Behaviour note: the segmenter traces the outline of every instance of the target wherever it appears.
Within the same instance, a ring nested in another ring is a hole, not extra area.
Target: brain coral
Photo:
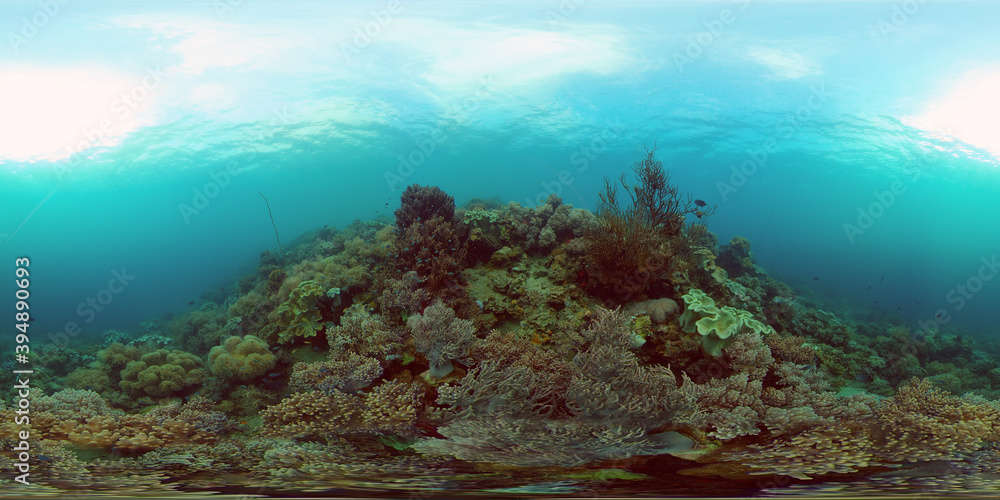
[[[155,397],[164,397],[169,396],[184,389],[201,383],[206,374],[201,359],[190,353],[177,350],[169,351],[165,349],[160,349],[142,356],[139,360],[129,362],[122,371],[120,386],[127,392],[134,395],[147,395]]]
[[[270,352],[268,344],[256,336],[248,335],[241,338],[237,336],[228,337],[221,345],[213,347],[209,353],[208,362],[213,373],[228,380],[234,380],[245,381],[257,378],[263,375],[275,365],[275,356]]]

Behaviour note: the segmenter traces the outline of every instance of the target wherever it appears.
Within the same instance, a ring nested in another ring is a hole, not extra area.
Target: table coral
[[[166,397],[182,391],[190,387],[201,383],[207,374],[201,359],[192,354],[178,350],[170,351],[161,349],[142,356],[139,360],[129,362],[121,373],[121,379],[120,386],[127,392],[134,395],[148,395],[154,397]]]
[[[262,376],[275,365],[276,358],[271,352],[267,343],[254,335],[247,335],[241,338],[236,336],[227,338],[221,345],[212,348],[209,354],[208,362],[213,373],[228,380],[239,381],[248,381]]]

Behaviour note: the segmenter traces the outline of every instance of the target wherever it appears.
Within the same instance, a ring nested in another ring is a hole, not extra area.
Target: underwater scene
[[[582,0],[479,2],[206,0],[167,2],[37,0],[0,3],[0,282],[0,498],[624,498],[867,497],[996,498],[1000,493],[1000,62],[1000,3],[911,0],[855,2],[724,0],[678,2]]]

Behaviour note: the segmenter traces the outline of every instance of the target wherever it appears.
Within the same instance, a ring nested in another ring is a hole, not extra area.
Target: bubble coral
[[[201,383],[207,373],[200,358],[190,353],[177,350],[169,351],[161,349],[142,356],[139,360],[129,362],[121,373],[121,379],[120,386],[129,394],[142,396],[163,397],[169,396]]]
[[[208,363],[213,373],[228,380],[235,381],[246,381],[258,378],[274,367],[276,359],[270,351],[268,344],[256,336],[247,335],[241,338],[237,336],[228,337],[221,345],[212,348],[209,354]]]

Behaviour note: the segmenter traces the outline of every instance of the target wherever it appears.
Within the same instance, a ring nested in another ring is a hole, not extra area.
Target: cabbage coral
[[[317,332],[323,329],[322,314],[318,305],[319,300],[325,296],[326,290],[313,280],[301,282],[290,294],[289,299],[274,310],[271,318],[285,329],[279,334],[279,342],[283,344],[288,343],[299,337],[305,338],[315,336]]]

